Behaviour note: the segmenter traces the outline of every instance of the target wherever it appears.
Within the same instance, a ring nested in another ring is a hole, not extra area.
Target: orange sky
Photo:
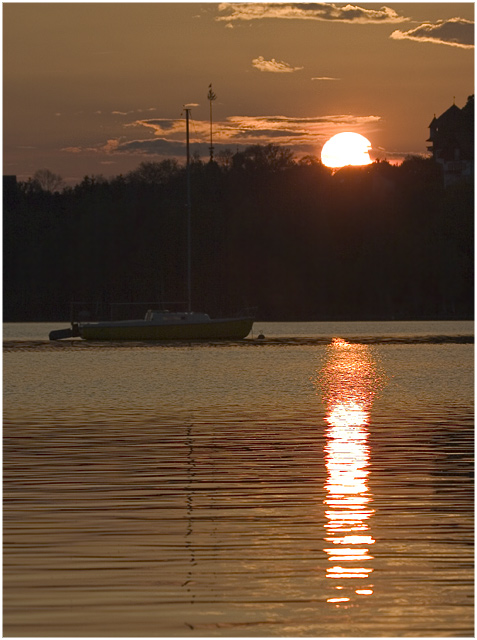
[[[58,173],[70,184],[79,181],[86,175],[114,176],[134,169],[142,161],[184,156],[183,104],[193,103],[191,131],[194,149],[206,160],[209,142],[207,89],[211,82],[218,97],[213,105],[215,151],[271,142],[291,147],[298,155],[317,154],[329,136],[344,130],[364,134],[372,143],[371,156],[397,160],[411,153],[425,153],[429,122],[455,102],[461,108],[474,90],[473,3],[368,3],[353,5],[326,3],[235,3],[3,3],[4,174],[14,174],[23,181],[42,167]]]

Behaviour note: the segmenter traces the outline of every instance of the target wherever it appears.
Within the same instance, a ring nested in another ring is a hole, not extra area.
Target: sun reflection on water
[[[326,601],[333,604],[347,603],[355,596],[368,596],[373,594],[373,585],[370,577],[373,571],[371,551],[375,541],[371,533],[370,522],[375,510],[371,508],[372,496],[368,484],[370,456],[369,435],[370,410],[382,378],[378,373],[376,364],[367,345],[351,344],[340,338],[335,338],[329,346],[326,363],[321,372],[320,384],[327,412],[325,419],[328,424],[326,431],[325,460],[328,474],[325,484],[326,497],[324,501],[326,522],[325,552],[330,562],[326,575],[338,593]]]

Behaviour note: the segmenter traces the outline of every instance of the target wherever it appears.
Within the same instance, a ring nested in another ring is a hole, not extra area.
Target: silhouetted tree
[[[239,153],[215,154],[217,162],[205,163],[195,156],[191,165],[192,189],[193,307],[215,314],[232,312],[241,306],[258,306],[260,318],[273,320],[473,317],[473,185],[463,183],[444,189],[438,166],[430,159],[411,157],[397,167],[385,162],[333,172],[311,156],[297,161],[289,150],[273,145],[255,145]],[[4,201],[4,320],[30,320],[67,319],[71,300],[91,302],[102,308],[103,303],[186,300],[186,168],[172,159],[159,162],[144,162],[126,175],[107,179],[102,176],[86,176],[78,185],[54,192],[54,182],[41,184],[33,179],[17,185],[15,196]]]
[[[127,174],[126,179],[131,182],[137,182],[152,185],[159,185],[167,183],[171,178],[177,176],[179,169],[179,163],[174,159],[167,159],[160,162],[142,162],[137,169],[132,171]]]
[[[64,181],[60,175],[54,173],[47,169],[41,169],[36,171],[33,177],[33,182],[38,184],[39,188],[43,190],[48,191],[52,193],[59,191],[64,185]]]

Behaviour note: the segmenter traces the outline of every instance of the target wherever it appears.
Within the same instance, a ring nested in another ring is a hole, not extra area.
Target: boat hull
[[[254,318],[236,318],[221,320],[213,320],[204,323],[164,324],[155,324],[147,321],[125,322],[111,322],[85,323],[79,325],[79,332],[81,337],[86,340],[105,341],[132,341],[211,340],[226,339],[231,340],[244,339],[250,332],[253,325]]]

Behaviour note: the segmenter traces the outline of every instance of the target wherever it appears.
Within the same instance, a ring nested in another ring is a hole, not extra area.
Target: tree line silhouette
[[[192,199],[192,308],[216,316],[232,313],[240,307],[257,307],[258,320],[466,319],[473,316],[473,184],[461,183],[444,188],[439,166],[431,159],[410,157],[397,167],[383,161],[333,172],[311,156],[298,160],[288,148],[257,145],[237,153],[225,152],[216,155],[216,161],[205,163],[195,156],[190,167]],[[70,317],[70,302],[93,303],[103,312],[108,303],[169,303],[186,300],[187,231],[186,168],[171,158],[160,162],[142,162],[135,171],[109,179],[89,175],[74,187],[64,187],[59,176],[43,170],[32,179],[4,189],[4,321],[64,321]]]

